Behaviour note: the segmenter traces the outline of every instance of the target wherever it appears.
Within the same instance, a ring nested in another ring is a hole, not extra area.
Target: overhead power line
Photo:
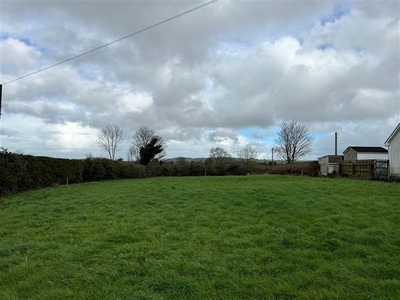
[[[2,84],[3,86],[30,76],[41,72],[57,66],[75,59],[86,55],[119,42],[123,40],[139,34],[161,25],[188,14],[207,6],[219,0],[212,0],[183,12],[171,17],[142,29],[130,34],[113,41],[100,46],[80,54],[48,66],[46,67],[11,80]]]

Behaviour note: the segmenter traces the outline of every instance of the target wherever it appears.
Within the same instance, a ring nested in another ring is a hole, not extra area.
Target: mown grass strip
[[[0,200],[0,299],[275,299],[291,298],[310,299],[341,299],[345,298],[366,299],[396,298],[400,293],[400,185],[381,182],[278,176],[252,177],[156,178],[140,180],[126,180],[65,186],[20,194]]]

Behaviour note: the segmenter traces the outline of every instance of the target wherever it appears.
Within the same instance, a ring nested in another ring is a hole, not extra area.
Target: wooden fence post
[[[373,177],[374,177],[375,173],[374,175],[375,172],[373,171],[375,170],[374,165],[375,165],[372,161],[370,164],[370,176]]]

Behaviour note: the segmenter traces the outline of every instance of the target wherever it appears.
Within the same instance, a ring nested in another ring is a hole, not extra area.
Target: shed
[[[388,160],[388,150],[382,147],[368,146],[349,146],[343,152],[345,161],[369,160]]]
[[[400,123],[399,123],[390,135],[385,142],[385,144],[388,148],[389,156],[389,175],[390,179],[396,179],[396,180],[400,179]]]
[[[318,162],[320,165],[320,171],[323,176],[328,176],[336,174],[338,174],[339,170],[338,166],[341,161],[343,161],[344,156],[342,155],[327,155],[322,157],[318,158]]]

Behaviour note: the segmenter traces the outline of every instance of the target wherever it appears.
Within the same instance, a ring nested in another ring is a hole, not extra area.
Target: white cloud
[[[39,50],[34,47],[30,46],[26,44],[22,41],[16,38],[8,37],[8,38],[0,40],[1,66],[1,71],[6,80],[10,78],[14,74],[25,75],[25,73],[33,69],[39,68],[38,67],[37,61],[41,58],[41,54]]]
[[[46,141],[46,146],[54,148],[58,148],[63,151],[79,149],[88,149],[97,148],[96,142],[97,134],[98,132],[94,129],[87,126],[83,126],[77,123],[67,122],[65,124],[61,124],[53,125],[52,129],[54,132],[51,137],[51,138]]]
[[[120,113],[135,112],[141,112],[146,108],[147,108],[152,105],[153,101],[151,96],[147,93],[126,93],[121,96],[119,102],[118,108],[119,108]]]
[[[205,8],[88,55],[24,79],[3,86],[3,124],[2,147],[34,149],[33,153],[61,155],[55,148],[58,142],[65,149],[79,149],[63,155],[73,157],[82,157],[97,147],[93,142],[96,132],[109,122],[121,126],[127,139],[123,146],[127,149],[132,132],[139,126],[150,126],[166,138],[172,156],[207,156],[209,148],[220,145],[235,155],[237,149],[252,143],[251,135],[263,130],[268,138],[259,140],[259,153],[269,158],[272,135],[281,120],[293,119],[306,122],[317,136],[313,157],[331,148],[331,132],[340,131],[345,143],[373,143],[381,146],[400,116],[399,76],[400,70],[399,4],[392,2],[281,2],[249,2],[219,1]],[[49,3],[25,1],[21,11],[22,2],[2,2],[2,26],[0,34],[1,59],[0,82],[4,82],[106,43],[160,21],[194,6],[193,2],[176,2],[164,1],[100,2],[53,1]],[[44,145],[48,150],[38,151],[36,145]],[[68,147],[80,143],[80,149]],[[91,136],[84,139],[85,132]]]

